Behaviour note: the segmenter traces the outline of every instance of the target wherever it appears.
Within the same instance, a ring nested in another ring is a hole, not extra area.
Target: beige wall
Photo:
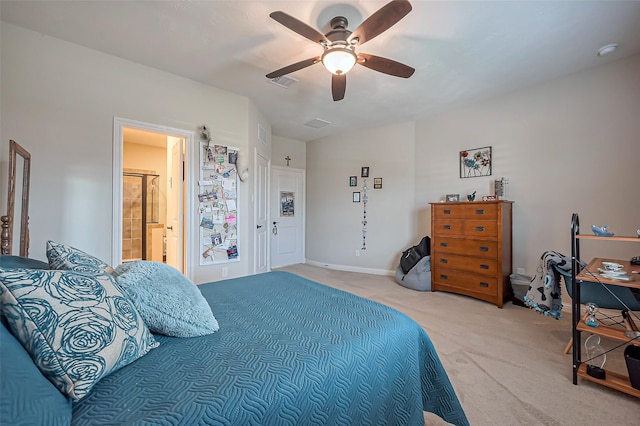
[[[447,193],[467,194],[477,189],[479,196],[489,193],[493,180],[502,176],[509,178],[510,196],[505,198],[514,200],[513,268],[525,268],[528,274],[533,275],[539,258],[545,250],[555,250],[570,256],[570,219],[573,212],[580,214],[581,232],[591,234],[591,224],[608,225],[613,232],[620,235],[633,235],[640,226],[640,166],[640,54],[632,58],[568,76],[450,113],[420,121],[416,125],[416,201],[419,212],[418,233],[429,231],[430,214],[427,202],[440,200]],[[458,154],[461,150],[492,145],[493,151],[493,173],[492,177],[459,179]],[[640,254],[640,244],[582,242],[583,258],[597,255],[627,258]]]
[[[640,226],[640,166],[640,55],[565,77],[445,114],[411,123],[364,130],[307,143],[307,259],[311,262],[340,269],[379,273],[395,271],[400,252],[430,232],[429,202],[439,202],[448,193],[460,193],[462,199],[475,190],[478,198],[493,193],[493,181],[503,176],[509,178],[509,199],[514,201],[513,269],[522,268],[532,276],[543,251],[555,250],[570,256],[570,219],[573,212],[579,213],[583,233],[591,233],[590,224],[607,225],[618,235],[633,235]],[[366,253],[356,258],[354,252],[361,244],[362,205],[351,203],[351,189],[347,184],[348,175],[358,174],[362,165],[371,165],[373,177],[383,176],[384,190],[371,192]],[[458,151],[492,145],[493,153],[493,175],[488,177],[459,179]],[[640,244],[582,242],[582,255],[587,258],[598,255],[625,258],[640,254]]]
[[[414,181],[415,123],[402,123],[381,128],[374,128],[321,139],[307,143],[307,198],[306,257],[308,261],[321,265],[328,265],[333,268],[375,273],[386,273],[397,266],[400,251],[419,239],[415,232]],[[357,257],[354,252],[362,247],[363,203],[353,203],[352,192],[361,191],[363,180],[360,175],[362,165],[371,167],[368,180],[367,227],[366,249]],[[383,189],[373,189],[373,180],[377,177],[383,177]],[[349,178],[352,174],[357,176],[357,188],[349,187]]]
[[[31,256],[45,260],[45,241],[49,239],[72,245],[107,261],[111,262],[112,244],[113,121],[118,117],[195,132],[197,142],[199,125],[207,124],[216,142],[249,151],[250,128],[256,128],[260,115],[252,111],[252,104],[247,98],[46,36],[3,22],[1,28],[1,109],[0,152],[2,156],[0,175],[6,176],[8,140],[15,139],[33,154],[31,205]],[[227,264],[230,277],[248,274],[253,261],[248,236],[253,216],[246,197],[241,201],[239,214],[240,262]],[[202,282],[221,279],[221,266],[198,266],[198,232],[196,224],[186,240],[194,254],[192,264],[194,282]],[[193,217],[186,219],[196,223],[197,199],[191,198]],[[250,187],[242,183],[239,191],[250,198]],[[197,182],[197,167],[191,169],[192,182]],[[3,197],[2,210],[6,204]]]
[[[280,137],[274,135],[273,138],[272,161],[272,166],[287,166],[287,162],[285,158],[287,157],[291,158],[289,165],[291,168],[306,169],[306,143],[297,140]]]

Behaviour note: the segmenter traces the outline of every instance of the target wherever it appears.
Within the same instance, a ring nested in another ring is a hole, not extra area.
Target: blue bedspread
[[[209,302],[221,328],[212,335],[188,339],[159,336],[160,346],[138,360],[101,380],[86,397],[74,405],[72,423],[76,425],[135,424],[191,425],[201,424],[234,425],[363,425],[371,424],[423,425],[423,410],[434,412],[449,422],[459,425],[469,424],[429,338],[417,323],[394,309],[286,272],[271,272],[264,274],[204,284],[199,287]]]

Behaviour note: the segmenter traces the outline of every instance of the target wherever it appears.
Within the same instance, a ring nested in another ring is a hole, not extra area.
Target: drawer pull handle
[[[479,250],[483,252],[488,252],[489,250],[490,249],[486,246],[481,246],[480,245]]]
[[[485,214],[485,210],[483,209],[478,209],[477,211],[476,209],[476,214],[481,215]]]
[[[476,231],[484,231],[485,229],[485,227],[483,226],[476,226]]]
[[[489,284],[485,282],[481,282],[479,283],[481,287],[488,288],[489,286]]]
[[[445,209],[443,213],[448,215],[451,214],[451,210],[447,209]]]
[[[444,242],[441,242],[440,245],[442,247],[448,247],[448,243]]]
[[[440,262],[446,264],[448,263],[448,260],[444,258],[442,258],[441,257]]]
[[[480,269],[483,269],[487,270],[489,269],[489,265],[484,264],[480,264]]]
[[[448,279],[448,276],[443,274],[440,274],[440,278],[443,279]]]
[[[442,227],[446,230],[451,230],[451,225],[445,225]]]

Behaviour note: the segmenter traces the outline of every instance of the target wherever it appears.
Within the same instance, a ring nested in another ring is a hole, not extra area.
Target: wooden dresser
[[[458,202],[445,202],[431,203],[431,255],[432,291],[446,291],[466,295],[493,303],[501,308],[504,302],[511,299],[512,293],[509,279],[512,269],[512,201],[497,200],[493,201]]]

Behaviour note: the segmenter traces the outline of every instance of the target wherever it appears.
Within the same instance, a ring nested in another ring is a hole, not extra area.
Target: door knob
[[[173,228],[174,227],[170,226],[165,227],[169,230],[173,230]]]
[[[262,225],[257,225],[257,229],[263,228],[262,227]]]

